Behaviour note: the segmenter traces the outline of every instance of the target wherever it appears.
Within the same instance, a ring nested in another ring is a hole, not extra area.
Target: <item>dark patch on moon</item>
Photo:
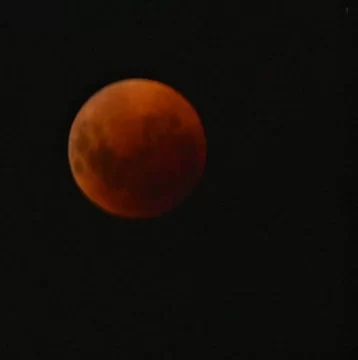
[[[73,168],[75,173],[78,174],[83,174],[85,171],[84,165],[82,160],[77,156],[75,156],[73,163]]]
[[[198,171],[199,161],[198,156],[199,150],[194,138],[189,134],[175,132],[170,135],[170,141],[172,144],[173,153],[154,154],[146,153],[142,157],[136,156],[135,161],[141,168],[141,176],[135,178],[137,182],[133,188],[134,190],[133,195],[138,201],[142,201],[150,203],[163,200],[172,196],[182,196],[183,192],[189,192],[193,185],[193,181],[198,175]],[[167,165],[158,166],[156,156],[161,156]],[[153,162],[157,163],[154,166]]]
[[[182,123],[181,119],[176,115],[175,116],[174,114],[169,117],[168,127],[168,131],[170,132],[174,132],[178,131],[181,127]]]
[[[88,133],[95,138],[98,136],[103,137],[104,135],[104,133],[102,127],[96,122],[92,122],[88,121],[86,124],[86,125],[88,129]]]
[[[160,142],[168,136],[170,136],[180,130],[181,124],[181,120],[178,116],[174,115],[169,116],[167,119],[163,119],[161,116],[149,114],[143,119],[143,133],[144,145],[149,149],[158,146]]]
[[[75,152],[82,154],[86,153],[89,149],[91,145],[90,139],[84,129],[81,129],[76,137],[75,136],[74,142],[74,146]]]
[[[159,120],[157,116],[148,114],[143,120],[143,137],[144,145],[148,148],[156,147],[160,139],[160,125]]]
[[[128,173],[130,170],[126,163],[126,158],[119,158],[113,149],[103,143],[100,143],[98,148],[94,149],[89,152],[89,162],[95,173],[102,178],[105,184],[113,189],[118,190],[122,189],[127,183],[128,179]]]

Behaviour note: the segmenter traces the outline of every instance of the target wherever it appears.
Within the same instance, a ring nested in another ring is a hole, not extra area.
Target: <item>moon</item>
[[[106,86],[90,97],[77,113],[70,130],[68,142],[68,155],[70,168],[76,184],[88,200],[106,213],[116,216],[135,219],[156,217],[171,210],[182,202],[197,186],[205,167],[207,148],[205,133],[198,113],[185,97],[172,87],[155,80],[134,78],[119,81]]]

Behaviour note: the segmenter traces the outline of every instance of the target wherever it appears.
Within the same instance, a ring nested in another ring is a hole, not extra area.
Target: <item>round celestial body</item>
[[[157,81],[146,79],[127,79],[107,85],[89,98],[76,115],[70,130],[68,145],[68,153],[70,168],[75,181],[86,197],[106,213],[125,218],[151,218],[169,211],[183,201],[196,187],[204,170],[206,159],[206,138],[198,113],[185,97],[170,86]]]

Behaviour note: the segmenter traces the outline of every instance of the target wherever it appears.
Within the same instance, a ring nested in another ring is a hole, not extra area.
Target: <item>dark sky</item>
[[[7,351],[27,349],[29,355],[39,343],[67,359],[78,359],[82,353],[100,355],[110,359],[203,359],[209,356],[219,359],[238,359],[240,354],[286,354],[294,352],[319,355],[350,350],[345,323],[348,316],[348,302],[345,296],[345,222],[350,210],[344,189],[346,171],[343,91],[345,84],[343,61],[345,56],[344,28],[346,23],[344,9],[313,16],[282,16],[280,12],[239,13],[236,8],[192,5],[188,2],[138,5],[119,2],[105,7],[101,2],[34,9],[29,1],[19,12],[15,3],[1,22],[0,33],[4,48],[5,76],[10,90],[3,101],[12,121],[3,128],[5,163],[1,171],[7,192],[4,197],[5,213],[4,272],[9,300],[7,336],[2,347]],[[75,185],[68,165],[67,142],[70,126],[78,110],[90,95],[106,84],[129,77],[145,77],[165,82],[182,92],[197,109],[202,119],[208,142],[208,162],[202,181],[191,197],[175,210],[157,219],[142,221],[126,221],[106,215],[89,203]]]

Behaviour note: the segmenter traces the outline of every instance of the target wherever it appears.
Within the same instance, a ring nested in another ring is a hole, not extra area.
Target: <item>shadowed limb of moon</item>
[[[206,141],[199,117],[194,109],[185,98],[173,89],[159,82],[143,79],[131,79],[118,82],[105,87],[89,99],[79,111],[71,128],[69,139],[69,157],[70,165],[75,181],[89,200],[106,212],[123,217],[142,218],[157,216],[171,209],[183,200],[196,186],[205,166],[206,154]]]

